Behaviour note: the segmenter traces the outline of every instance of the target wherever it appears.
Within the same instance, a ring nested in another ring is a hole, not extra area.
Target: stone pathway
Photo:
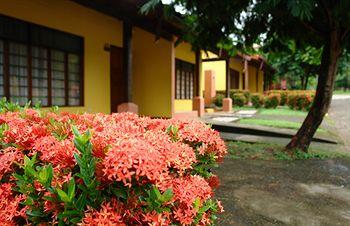
[[[218,225],[236,225],[240,226],[261,225],[299,225],[303,226],[332,225],[350,225],[350,160],[311,160],[287,162],[279,161],[238,160],[226,159],[217,171],[221,181],[221,185],[216,192],[218,198],[223,201],[225,209],[225,213],[219,216]]]
[[[254,116],[257,112],[257,110],[240,110],[238,111],[226,113],[228,112],[217,112],[204,114],[206,115],[202,117],[202,120],[206,122],[207,121],[221,122],[230,123],[238,121],[241,118],[249,118]]]

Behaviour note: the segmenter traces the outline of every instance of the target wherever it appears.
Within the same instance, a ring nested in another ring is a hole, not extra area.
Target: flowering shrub
[[[220,201],[213,200],[213,189],[219,185],[217,177],[210,172],[210,168],[215,166],[226,154],[226,148],[218,133],[200,122],[156,119],[147,118],[128,113],[107,115],[103,114],[77,114],[46,112],[40,110],[13,108],[16,112],[7,111],[10,109],[3,106],[0,116],[0,138],[2,149],[0,155],[0,218],[3,225],[57,225],[204,225],[212,225],[217,213],[223,211]]]
[[[258,93],[254,93],[256,94],[252,94],[251,97],[252,104],[256,109],[257,107],[257,109],[262,107],[264,104],[264,96]]]
[[[315,97],[315,90],[270,90],[265,92],[265,95],[268,96],[272,94],[279,94],[280,96],[280,105],[282,106],[288,104],[288,106],[292,108],[292,109],[296,108],[295,105],[290,105],[288,102],[292,103],[294,98],[297,96],[306,96],[310,99],[311,97],[311,103],[313,100],[314,95]],[[289,101],[290,100],[292,101]]]
[[[265,108],[277,108],[278,104],[279,106],[280,101],[281,97],[280,99],[280,94],[271,94],[267,96],[266,96],[264,101],[265,103]]]
[[[234,105],[241,107],[245,105],[244,104],[246,103],[246,96],[245,98],[244,94],[234,94],[232,97],[232,101]]]
[[[224,94],[219,94],[221,93],[217,94],[214,98],[214,99],[213,103],[216,105],[214,106],[221,107],[222,107],[223,103],[223,98],[224,100],[225,96]]]
[[[290,109],[302,110],[307,111],[309,110],[312,104],[314,98],[312,97],[314,96],[303,94],[299,94],[301,95],[290,95],[288,99],[288,105]]]

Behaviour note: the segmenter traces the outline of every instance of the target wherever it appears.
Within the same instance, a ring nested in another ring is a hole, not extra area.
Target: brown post
[[[232,99],[230,97],[230,64],[229,66],[230,59],[228,56],[225,61],[226,63],[226,94],[226,98],[223,99],[223,105],[222,110],[226,112],[231,112],[232,110]]]
[[[192,109],[198,112],[198,116],[200,117],[204,115],[205,111],[205,108],[204,99],[202,96],[200,86],[201,82],[200,77],[201,79],[201,67],[202,61],[201,56],[201,52],[200,50],[196,50],[195,55],[195,97],[193,98],[192,105]]]
[[[229,64],[230,58],[228,58],[225,60],[226,64],[226,97],[229,98],[230,96],[230,66]]]
[[[244,77],[245,75],[244,84],[245,82],[244,87],[245,90],[249,90],[249,72],[248,61],[244,56]]]
[[[123,24],[123,73],[126,78],[126,85],[125,83],[126,88],[126,92],[127,102],[132,102],[132,25],[129,21],[124,21]]]
[[[126,102],[122,103],[117,107],[117,111],[120,112],[129,112],[138,113],[138,106],[134,103],[132,101],[132,24],[128,21],[123,21],[123,76],[125,76],[125,80],[126,94]]]
[[[202,63],[201,52],[200,50],[196,50],[195,55],[195,96],[202,96],[200,87],[201,81],[201,69]]]

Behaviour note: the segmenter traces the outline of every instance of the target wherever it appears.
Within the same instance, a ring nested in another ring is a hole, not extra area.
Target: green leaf
[[[70,200],[74,200],[73,199],[75,195],[75,188],[76,188],[74,179],[73,178],[69,181],[68,188],[68,196]]]
[[[170,188],[166,190],[162,196],[162,202],[166,202],[170,201],[173,197],[173,193],[172,188],[171,190]]]
[[[151,190],[150,191],[150,198],[154,200],[161,200],[162,196],[160,192],[156,186],[153,186]]]
[[[116,197],[121,198],[125,200],[128,198],[127,191],[122,188],[117,188],[119,189],[112,189],[112,192]]]
[[[193,205],[194,209],[197,211],[199,210],[200,203],[200,199],[201,198],[197,197],[194,202]]]
[[[150,0],[143,5],[142,6],[140,9],[140,13],[142,14],[146,14],[155,9],[156,6],[160,3],[161,3],[161,0]]]
[[[71,200],[67,194],[67,193],[62,190],[58,188],[56,188],[57,193],[59,197],[62,201],[66,203],[70,203],[71,201]]]
[[[40,217],[44,216],[44,213],[42,211],[38,210],[30,210],[26,211],[26,214],[29,216],[36,217]]]

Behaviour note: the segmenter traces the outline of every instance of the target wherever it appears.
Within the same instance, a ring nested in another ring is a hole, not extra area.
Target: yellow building
[[[180,34],[178,25],[163,20],[160,30],[156,15],[142,16],[138,14],[139,6],[145,1],[111,0],[100,1],[68,0],[1,0],[0,7],[0,96],[23,104],[30,100],[34,103],[41,102],[43,107],[60,106],[60,110],[75,112],[101,112],[108,113],[122,111],[136,111],[140,114],[155,117],[171,117],[181,112],[193,112],[193,96],[202,95],[204,87],[204,70],[214,70],[216,74],[217,90],[224,90],[226,86],[225,71],[225,62],[199,62],[200,54],[193,52],[190,45],[185,43],[175,46],[175,37]],[[263,73],[255,65],[249,63],[249,90],[253,92],[262,92]],[[239,72],[239,79],[230,82],[244,90],[242,59],[233,57],[230,61],[230,68]]]

